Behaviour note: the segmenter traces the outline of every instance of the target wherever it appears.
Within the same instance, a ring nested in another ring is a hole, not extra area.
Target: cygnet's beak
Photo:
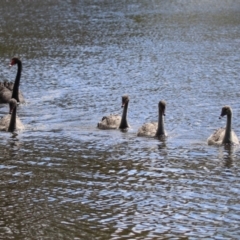
[[[226,115],[224,113],[220,113],[222,114],[219,116],[219,120],[220,119]]]

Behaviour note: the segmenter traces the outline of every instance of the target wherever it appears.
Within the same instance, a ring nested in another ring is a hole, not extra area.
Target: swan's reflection
[[[231,145],[231,144],[229,145],[225,145],[221,148],[220,149],[219,156],[223,161],[223,165],[228,168],[231,168],[233,165],[234,161],[236,157],[236,154],[235,154],[238,148],[236,145]]]
[[[10,152],[11,150],[15,151],[18,151],[20,149],[21,145],[21,143],[18,137],[18,132],[16,131],[12,133],[9,139]]]
[[[167,137],[160,137],[159,139],[158,137],[159,143],[157,146],[159,151],[160,154],[161,152],[161,155],[168,155],[167,146],[166,141],[167,143],[166,138]]]

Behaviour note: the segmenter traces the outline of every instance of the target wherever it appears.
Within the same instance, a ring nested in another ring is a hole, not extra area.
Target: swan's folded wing
[[[8,131],[9,123],[10,123],[10,119],[11,115],[9,114],[6,115],[0,119],[0,131]]]
[[[12,115],[8,114],[6,115],[0,119],[0,131],[8,131],[9,126],[10,122],[11,116]],[[19,118],[17,116],[16,121],[16,130],[23,130],[24,128],[24,126]]]
[[[115,129],[119,128],[119,127],[121,120],[121,116],[117,115],[109,115],[111,116],[106,116],[102,118],[102,121],[98,123],[97,127],[101,129]]]
[[[11,98],[12,94],[12,92],[7,88],[5,87],[1,89],[0,92],[0,103],[8,103]]]
[[[225,132],[225,128],[220,128],[218,129],[211,135],[210,136],[207,140],[208,145],[212,145],[221,144],[224,137]]]
[[[20,119],[20,118],[17,117],[16,120],[16,130],[21,130],[25,129],[25,128],[23,124]]]
[[[158,126],[158,123],[157,122],[153,122],[151,123],[145,123],[138,131],[137,136],[143,136],[150,137],[154,137],[156,134]]]
[[[232,130],[232,140],[233,144],[239,144],[239,140],[235,132]]]

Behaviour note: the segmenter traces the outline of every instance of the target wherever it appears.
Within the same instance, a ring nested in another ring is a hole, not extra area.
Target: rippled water
[[[240,66],[240,4],[238,0],[223,0],[203,1],[191,0],[163,1],[151,0],[98,1],[54,0],[42,1],[32,0],[12,1],[2,0],[0,8],[0,79],[15,80],[16,67],[8,68],[11,56],[20,55],[23,62],[21,88],[27,101],[18,107],[18,114],[27,129],[14,135],[2,131],[0,141],[0,238],[7,239],[201,239],[238,239],[240,234],[240,205],[239,201],[240,175],[240,153],[238,148],[230,149],[206,146],[206,138],[217,128],[225,125],[226,119],[218,120],[222,105],[230,104],[234,111],[233,128],[240,138],[239,78]],[[157,120],[157,104],[162,98],[167,102],[165,125],[169,137],[164,141],[136,136],[137,129],[145,122]],[[128,132],[98,130],[95,125],[106,114],[121,113],[121,96],[127,93],[130,97],[128,120],[131,126]],[[0,115],[6,115],[9,106],[1,104]]]

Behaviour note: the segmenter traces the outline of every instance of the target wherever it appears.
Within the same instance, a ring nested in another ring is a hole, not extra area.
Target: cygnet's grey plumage
[[[145,123],[138,131],[137,136],[154,137],[163,137],[167,136],[164,126],[164,118],[166,106],[166,102],[162,100],[161,100],[158,105],[158,122]]]
[[[127,113],[129,100],[130,100],[128,95],[123,95],[122,98],[122,103],[123,111],[122,116],[113,114],[108,116],[104,116],[97,126],[100,129],[124,129],[129,128],[129,126],[127,118]]]
[[[222,109],[221,114],[219,118],[223,117],[223,116],[227,115],[227,119],[226,126],[225,128],[220,128],[215,131],[207,140],[208,145],[220,145],[225,144],[229,145],[234,144],[232,145],[239,144],[239,141],[237,136],[233,130],[232,129],[232,110],[230,106],[224,106]]]

